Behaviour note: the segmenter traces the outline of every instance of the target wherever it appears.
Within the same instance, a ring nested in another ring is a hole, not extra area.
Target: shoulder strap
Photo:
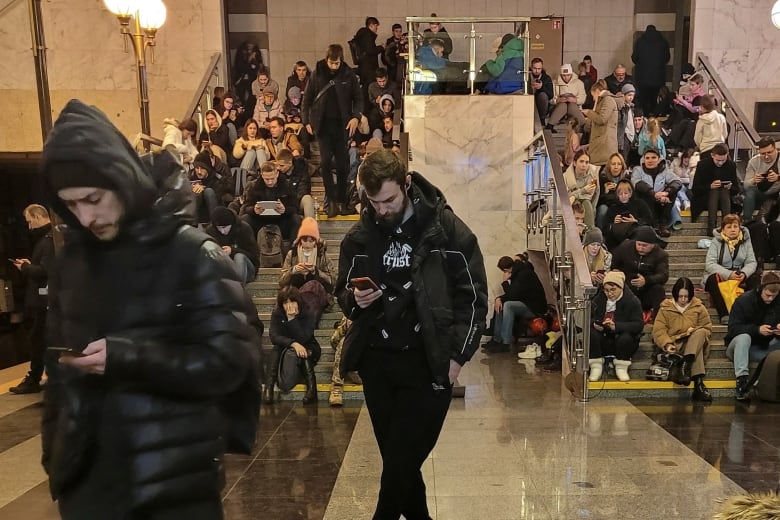
[[[719,254],[718,259],[718,265],[722,265],[724,255],[725,251],[725,245],[726,247],[725,241],[721,241],[721,245]],[[732,259],[732,266],[733,264],[733,257]]]
[[[312,106],[316,104],[329,89],[335,85],[335,81],[331,79],[324,87],[315,97],[312,103]]]

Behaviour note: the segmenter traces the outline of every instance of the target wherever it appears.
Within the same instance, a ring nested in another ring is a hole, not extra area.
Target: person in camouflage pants
[[[343,406],[343,390],[344,380],[341,376],[339,369],[344,338],[352,322],[343,316],[340,321],[334,325],[334,331],[330,340],[331,345],[334,350],[334,361],[332,377],[332,387],[329,398],[329,402],[330,406]],[[347,374],[349,381],[355,384],[363,384],[356,372],[351,372]]]

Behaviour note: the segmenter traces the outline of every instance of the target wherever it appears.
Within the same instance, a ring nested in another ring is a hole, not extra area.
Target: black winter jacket
[[[669,274],[669,260],[668,253],[657,244],[647,255],[640,255],[636,250],[636,240],[627,240],[614,250],[611,269],[621,271],[625,274],[625,286],[634,288],[630,283],[639,273],[646,279],[646,287],[652,285],[662,285],[667,282]]]
[[[741,334],[749,334],[752,339],[752,344],[766,348],[775,336],[764,336],[759,333],[760,325],[768,325],[775,327],[780,321],[780,299],[776,298],[771,304],[764,303],[760,294],[762,289],[760,287],[746,292],[735,300],[731,310],[727,333],[724,340],[726,345],[734,338]]]
[[[298,206],[295,194],[284,176],[280,174],[278,178],[277,183],[274,187],[268,187],[261,178],[251,184],[246,191],[244,203],[241,208],[240,215],[251,214],[254,212],[254,206],[256,202],[265,201],[281,201],[285,208],[283,215],[293,215],[298,213]]]
[[[251,226],[247,223],[237,218],[233,212],[231,212],[234,216],[234,220],[231,225],[231,231],[226,235],[221,234],[212,223],[206,227],[205,231],[214,241],[219,247],[229,246],[232,250],[229,256],[233,258],[237,253],[241,253],[248,257],[256,269],[259,265],[259,248]]]
[[[547,310],[547,303],[545,290],[531,263],[526,261],[515,260],[510,280],[502,283],[502,286],[505,292],[500,298],[504,303],[510,301],[519,301],[525,303],[534,314],[539,315],[545,314]]]
[[[409,194],[420,229],[420,237],[416,247],[411,253],[411,276],[414,287],[414,298],[417,315],[422,327],[422,337],[427,358],[434,380],[440,385],[448,385],[449,362],[452,358],[462,365],[471,358],[478,346],[484,329],[487,310],[487,284],[482,254],[474,234],[449,208],[442,193],[417,172],[411,172],[412,180]],[[345,338],[340,369],[342,374],[356,369],[362,354],[372,336],[373,322],[382,316],[381,304],[376,303],[363,310],[357,306],[352,291],[347,288],[349,280],[356,277],[367,276],[379,281],[382,268],[383,235],[370,204],[362,212],[360,221],[348,232],[342,242],[339,261],[339,274],[335,290],[340,305],[346,316],[354,321]]]
[[[614,334],[627,333],[637,337],[642,333],[644,325],[641,303],[635,295],[629,290],[624,290],[622,296],[616,303],[614,320],[615,324]],[[604,318],[606,311],[607,298],[602,288],[592,300],[591,319],[593,323],[601,322]]]
[[[364,101],[358,78],[344,62],[334,76],[330,73],[325,59],[317,62],[314,72],[307,86],[302,102],[302,123],[311,125],[316,135],[319,130],[323,118],[325,101],[328,97],[327,93],[316,99],[319,93],[333,80],[333,86],[328,88],[335,89],[342,121],[344,125],[352,118],[357,118],[359,122],[364,109]]]
[[[355,64],[358,68],[360,79],[366,82],[365,87],[375,78],[375,74],[378,67],[378,57],[384,50],[382,46],[376,45],[377,34],[372,31],[367,27],[362,27],[356,33],[354,37],[356,43],[360,50],[361,58],[358,63]]]
[[[712,190],[711,185],[713,181],[718,180],[725,182],[731,182],[730,197],[739,194],[741,189],[741,183],[738,179],[736,165],[733,161],[729,159],[720,168],[715,164],[711,157],[698,162],[696,169],[692,187],[691,210],[692,221],[695,221],[703,211],[707,209],[709,195]]]
[[[45,310],[47,303],[47,297],[40,295],[39,289],[47,287],[48,281],[48,274],[54,258],[54,245],[51,224],[31,230],[35,240],[30,258],[30,263],[22,265],[21,272],[25,279],[26,286],[24,302],[25,310],[30,311],[41,309]]]
[[[297,203],[296,210],[300,210],[300,202],[304,195],[311,195],[311,178],[308,172],[307,166],[305,160],[301,157],[293,159],[293,166],[287,174],[284,174],[285,179],[292,189],[296,196]],[[283,177],[281,173],[279,177]]]
[[[669,44],[661,33],[649,25],[647,29],[634,43],[632,60],[635,65],[634,74],[637,85],[641,87],[659,87],[665,84],[666,70],[666,65],[671,58]]]
[[[287,316],[284,309],[276,307],[272,313],[269,331],[269,338],[274,346],[283,348],[290,347],[294,341],[301,344],[311,352],[315,352],[319,351],[319,344],[314,334],[316,327],[316,320],[304,312],[300,313],[294,320],[288,320]]]
[[[84,510],[84,501],[108,503],[99,518],[151,517],[156,509],[172,513],[180,506],[203,501],[218,505],[223,478],[222,458],[227,434],[225,408],[219,404],[225,398],[234,405],[257,403],[247,419],[256,423],[259,405],[257,387],[257,336],[247,322],[248,304],[232,262],[206,235],[181,225],[193,219],[183,210],[191,192],[180,164],[169,152],[139,158],[123,135],[98,110],[73,100],[64,108],[43,149],[42,168],[49,187],[58,173],[58,162],[79,161],[114,186],[126,212],[117,238],[101,242],[83,227],[57,196],[52,195],[51,205],[68,226],[66,241],[50,274],[49,346],[84,348],[89,343],[105,337],[106,359],[104,375],[88,374],[48,358],[42,427],[43,465],[49,475],[52,497],[75,511]],[[248,391],[231,399],[239,389]]]

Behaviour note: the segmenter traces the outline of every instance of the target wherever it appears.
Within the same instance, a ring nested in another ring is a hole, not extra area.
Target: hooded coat
[[[668,43],[660,32],[652,25],[648,25],[645,32],[635,41],[632,56],[632,60],[635,65],[634,72],[634,77],[637,85],[641,87],[659,87],[664,85],[666,76],[666,65],[671,57]]]
[[[372,31],[367,27],[362,27],[356,33],[354,37],[355,41],[361,51],[360,61],[355,64],[358,68],[358,74],[366,86],[375,78],[375,74],[379,63],[379,55],[383,54],[384,48],[376,44],[377,34]]]
[[[212,222],[206,227],[205,231],[220,247],[229,246],[231,249],[230,257],[232,258],[239,253],[243,254],[251,261],[255,268],[259,267],[259,248],[254,234],[250,225],[238,218],[234,212],[229,211],[233,219],[230,231],[225,235],[220,232]]]
[[[728,133],[727,123],[724,115],[714,110],[700,114],[695,127],[694,140],[700,152],[705,152],[712,149],[717,144],[725,143]]]
[[[617,127],[619,111],[624,103],[622,96],[617,96],[607,92],[600,96],[596,101],[594,109],[587,116],[586,125],[590,126],[591,137],[588,152],[590,159],[590,163],[601,166],[606,164],[612,154],[618,152],[617,133]]]
[[[669,344],[678,344],[682,340],[688,337],[687,331],[691,328],[698,329],[706,329],[708,342],[712,331],[712,324],[708,310],[699,298],[693,296],[688,307],[682,312],[676,307],[673,299],[669,298],[664,300],[661,304],[653,325],[652,334],[653,342],[657,347],[662,349]]]
[[[222,462],[226,439],[232,439],[228,425],[245,418],[242,429],[253,442],[259,405],[256,370],[258,337],[246,321],[250,310],[234,266],[215,243],[187,224],[194,221],[186,209],[192,193],[180,165],[169,152],[140,157],[101,111],[73,99],[63,109],[44,146],[41,163],[52,206],[67,226],[65,245],[58,255],[49,280],[49,346],[83,348],[102,337],[107,341],[105,371],[102,375],[89,374],[48,357],[42,428],[42,463],[49,476],[50,490],[64,517],[117,518],[154,517],[158,511],[189,518],[216,518],[221,511],[220,490],[224,482]],[[62,163],[76,163],[101,186],[111,185],[125,210],[116,239],[102,242],[82,225],[54,191]]]
[[[433,379],[439,384],[448,386],[450,359],[463,364],[471,358],[479,345],[487,313],[487,285],[483,259],[476,237],[447,205],[443,193],[416,172],[411,172],[412,179],[408,193],[420,231],[420,237],[411,253],[411,277],[414,288],[414,302],[417,315],[422,328],[422,341]],[[382,279],[382,256],[384,249],[385,236],[378,223],[373,209],[369,204],[363,211],[360,219],[343,239],[340,252],[338,276],[335,289],[339,303],[346,316],[353,322],[345,339],[340,367],[341,375],[356,369],[364,349],[368,347],[374,332],[373,325],[382,313],[382,305],[376,302],[364,310],[357,306],[352,291],[347,288],[350,279],[366,276],[378,281]]]
[[[54,244],[51,223],[31,230],[34,240],[32,252],[29,259],[31,263],[26,263],[21,266],[21,272],[26,280],[24,306],[26,311],[40,310],[45,311],[47,298],[39,293],[39,289],[47,287],[48,281],[48,273],[51,268],[54,257]]]

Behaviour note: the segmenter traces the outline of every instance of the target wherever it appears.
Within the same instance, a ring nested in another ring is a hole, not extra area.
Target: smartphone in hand
[[[59,353],[60,355],[78,357],[83,357],[86,355],[81,351],[71,347],[48,347],[47,350]]]
[[[359,277],[350,279],[350,284],[359,290],[363,290],[372,289],[376,291],[381,290],[378,286],[371,278],[367,277]]]

